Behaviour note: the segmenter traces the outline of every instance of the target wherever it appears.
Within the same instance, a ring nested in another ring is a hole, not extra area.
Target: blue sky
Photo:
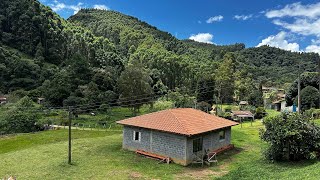
[[[239,42],[245,43],[247,47],[252,47],[266,44],[288,50],[295,51],[310,51],[320,53],[320,2],[315,0],[305,0],[301,2],[290,0],[218,0],[175,0],[161,0],[157,1],[143,0],[39,0],[44,4],[49,6],[61,16],[67,18],[75,13],[82,8],[95,8],[113,10],[136,17],[162,30],[170,33],[180,39],[186,39],[190,38],[197,41],[222,45],[233,44]]]

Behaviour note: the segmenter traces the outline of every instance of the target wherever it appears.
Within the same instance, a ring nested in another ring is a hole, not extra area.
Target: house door
[[[202,137],[198,137],[200,138],[193,139],[193,153],[202,152],[203,148],[203,141]]]

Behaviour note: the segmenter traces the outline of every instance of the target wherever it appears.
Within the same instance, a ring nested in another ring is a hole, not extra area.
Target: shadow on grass
[[[276,162],[272,162],[268,160],[264,159],[262,161],[266,164],[273,166],[275,168],[282,168],[299,169],[304,168],[308,166],[315,165],[313,164],[319,163],[319,160],[308,160],[292,161],[288,161]]]

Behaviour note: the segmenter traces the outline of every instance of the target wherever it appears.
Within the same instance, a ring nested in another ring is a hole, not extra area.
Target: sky
[[[162,30],[170,33],[179,39],[192,39],[196,41],[220,45],[225,45],[237,43],[243,43],[248,47],[254,47],[264,45],[268,45],[291,51],[304,52],[315,52],[320,53],[320,0],[305,0],[301,1],[287,0],[186,0],[160,0],[156,1],[152,0],[39,0],[44,4],[50,7],[61,16],[66,19],[76,13],[82,8],[93,8],[117,11],[129,15],[136,17]]]

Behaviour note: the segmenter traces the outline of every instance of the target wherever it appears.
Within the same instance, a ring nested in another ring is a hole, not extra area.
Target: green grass
[[[115,122],[124,119],[135,116],[148,113],[152,111],[149,107],[142,107],[139,112],[138,112],[134,115],[132,111],[128,108],[119,107],[116,107],[112,108],[106,112],[102,112],[94,111],[95,115],[91,115],[91,112],[83,113],[78,115],[78,117],[74,118],[73,118],[72,122],[73,126],[79,126],[81,129],[84,125],[87,128],[91,127],[95,128],[109,128],[110,126],[113,128],[119,128]],[[68,113],[65,111],[61,110],[57,110],[53,112],[52,112],[47,115],[42,115],[42,121],[47,122],[49,122],[58,125],[67,125],[68,123]],[[102,124],[106,124],[105,126]]]
[[[35,133],[14,135],[0,138],[0,178],[6,176],[13,175],[20,179],[317,179],[320,175],[320,162],[316,161],[285,162],[281,163],[272,163],[264,159],[262,155],[262,150],[267,146],[259,138],[259,129],[264,127],[258,119],[251,127],[250,122],[243,123],[243,127],[237,126],[232,128],[232,142],[237,148],[218,156],[218,164],[210,167],[196,167],[194,166],[184,167],[174,164],[158,164],[156,161],[138,156],[133,152],[126,151],[121,149],[122,135],[121,131],[89,131],[73,130],[73,165],[67,165],[67,130],[62,130],[50,131]],[[320,124],[320,120],[314,121]]]
[[[149,178],[153,177],[164,178],[170,178],[173,174],[183,170],[183,167],[173,164],[169,165],[163,164],[159,164],[155,161],[138,156],[132,152],[126,151],[121,149],[122,132],[109,132],[85,131],[75,130],[73,144],[73,165],[67,165],[67,145],[66,136],[67,131],[63,130],[51,131],[34,134],[26,134],[4,138],[0,140],[1,147],[11,144],[17,144],[1,151],[0,156],[1,161],[0,166],[0,177],[5,176],[13,175],[20,179],[104,179],[108,178],[115,179]]]
[[[270,109],[266,109],[266,111],[268,115],[268,117],[273,117],[281,114],[281,112],[274,110]]]

